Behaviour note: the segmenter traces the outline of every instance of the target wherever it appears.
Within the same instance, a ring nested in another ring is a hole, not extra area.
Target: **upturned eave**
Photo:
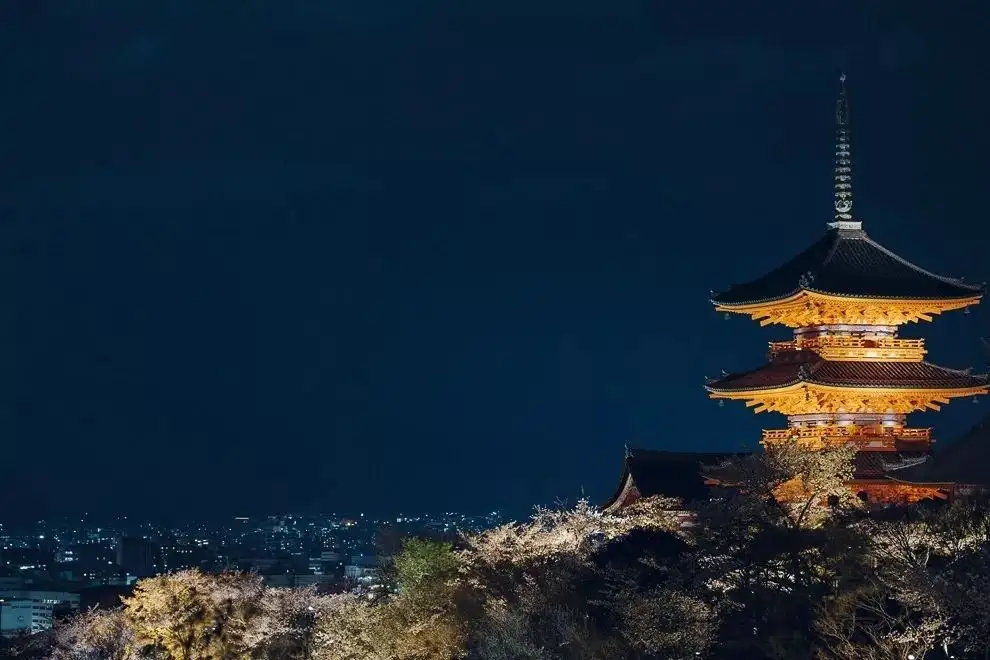
[[[896,414],[905,414],[930,410],[937,411],[953,399],[989,394],[987,385],[959,388],[918,387],[902,388],[825,385],[801,381],[787,385],[742,390],[722,391],[707,387],[711,399],[741,400],[756,413],[777,412],[787,415],[819,413],[833,414],[846,413],[874,413],[891,411]]]
[[[800,288],[782,297],[741,303],[723,303],[713,298],[712,302],[716,312],[748,315],[762,326],[777,324],[795,328],[817,325],[854,323],[876,325],[897,325],[922,321],[932,321],[934,316],[950,311],[962,309],[981,303],[983,292],[967,296],[954,298],[921,298],[847,295],[821,291],[810,288]]]

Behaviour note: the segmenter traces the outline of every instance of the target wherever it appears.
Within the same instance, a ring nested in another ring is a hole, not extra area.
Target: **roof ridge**
[[[834,232],[835,237],[829,250],[825,258],[822,262],[820,267],[826,266],[832,259],[836,253],[842,236],[841,230],[834,228],[827,231]]]
[[[972,373],[973,367],[968,367],[960,369],[942,366],[923,359],[921,363],[927,366],[940,370],[958,375],[962,375],[971,376],[976,378],[987,377],[989,374],[976,374]]]
[[[943,282],[971,289],[975,291],[981,291],[985,288],[980,285],[975,285],[967,283],[960,279],[937,274],[923,268],[900,256],[891,250],[883,246],[873,239],[863,230],[859,238],[865,241],[888,256],[908,267],[918,272]]]

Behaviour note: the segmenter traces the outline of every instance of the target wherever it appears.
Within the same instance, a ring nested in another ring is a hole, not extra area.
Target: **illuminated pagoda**
[[[787,416],[787,428],[763,430],[763,445],[795,440],[810,449],[839,444],[854,444],[858,449],[851,489],[872,502],[887,503],[950,498],[970,485],[920,478],[932,471],[918,468],[929,459],[932,440],[931,429],[908,427],[907,416],[913,412],[936,410],[956,398],[987,394],[988,377],[939,366],[927,361],[924,340],[899,338],[900,325],[932,320],[937,314],[978,304],[985,288],[928,272],[874,242],[852,214],[853,204],[848,102],[843,75],[836,109],[837,131],[834,182],[834,219],[823,236],[800,254],[765,275],[710,296],[717,312],[747,315],[764,326],[777,324],[793,328],[793,339],[770,343],[768,363],[754,370],[729,374],[705,383],[711,398],[741,400],[756,413],[777,412]]]

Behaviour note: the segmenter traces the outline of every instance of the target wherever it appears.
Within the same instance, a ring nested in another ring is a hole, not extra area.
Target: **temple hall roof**
[[[985,386],[988,382],[987,375],[973,375],[967,370],[958,370],[942,367],[926,362],[881,362],[831,361],[822,359],[811,351],[792,351],[779,353],[766,364],[754,370],[730,374],[706,382],[706,389],[711,392],[738,392],[779,388],[801,383],[860,388],[911,389],[963,389]]]
[[[875,242],[860,228],[835,227],[828,230],[818,241],[789,261],[763,276],[712,295],[711,300],[715,305],[744,305],[789,298],[802,290],[838,296],[914,300],[944,300],[965,299],[981,295],[985,287],[966,283],[960,280],[934,274],[902,258]]]
[[[650,497],[656,495],[680,498],[686,502],[706,498],[709,492],[703,473],[703,467],[717,465],[728,459],[744,454],[725,452],[674,452],[633,449],[625,457],[622,477],[615,493],[603,508],[607,509],[622,500],[633,487],[638,497]]]
[[[986,486],[990,486],[990,415],[982,419],[967,432],[934,454],[923,464],[895,473],[896,477],[912,481],[947,482]]]

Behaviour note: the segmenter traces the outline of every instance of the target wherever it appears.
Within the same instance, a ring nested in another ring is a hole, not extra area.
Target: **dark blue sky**
[[[327,0],[92,2],[64,1],[0,4],[0,428],[3,486],[29,516],[81,511],[212,515],[294,510],[522,509],[587,492],[602,501],[618,481],[623,445],[702,450],[753,446],[759,429],[782,421],[707,400],[703,378],[760,364],[766,341],[788,333],[715,315],[707,291],[756,276],[816,239],[831,216],[834,101],[840,69],[850,74],[857,216],[875,239],[929,269],[978,281],[990,277],[985,199],[990,107],[983,80],[988,59],[986,2],[960,2],[934,15],[928,2],[779,3]],[[951,366],[983,365],[978,339],[990,326],[986,308],[925,327],[933,361]],[[930,420],[949,438],[974,421],[988,406],[957,402]]]

